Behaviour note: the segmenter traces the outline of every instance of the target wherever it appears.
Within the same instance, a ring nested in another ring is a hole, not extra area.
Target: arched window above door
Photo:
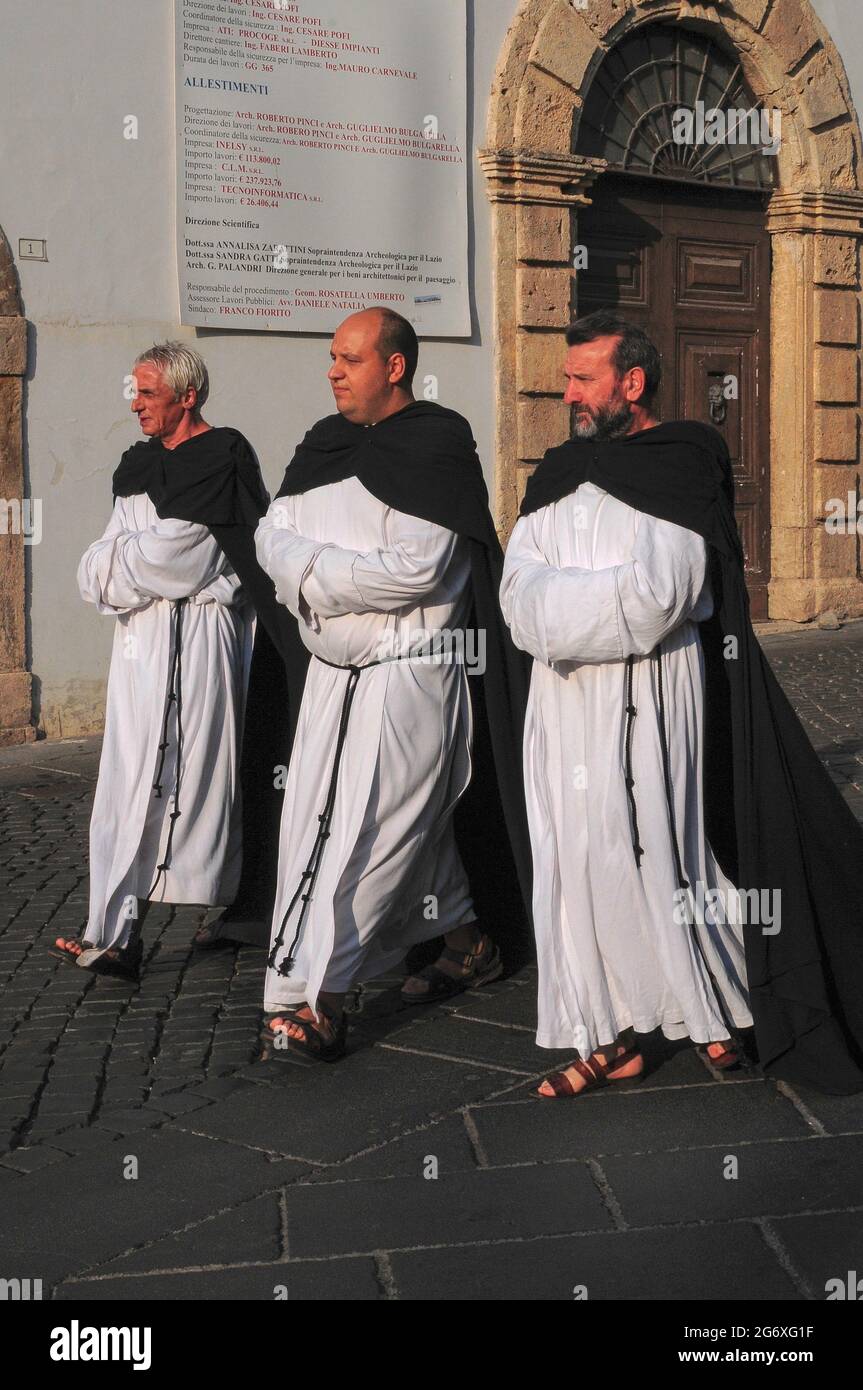
[[[779,131],[760,109],[746,83],[739,60],[705,34],[677,26],[654,24],[637,28],[606,55],[590,87],[578,127],[576,153],[606,159],[612,169],[640,176],[651,176],[705,185],[769,191],[777,185],[776,158],[761,151]]]

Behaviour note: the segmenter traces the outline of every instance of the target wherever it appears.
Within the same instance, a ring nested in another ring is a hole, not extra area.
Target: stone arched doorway
[[[762,112],[744,80],[738,56],[710,35],[688,26],[656,22],[638,25],[607,53],[590,84],[578,125],[578,151],[609,163],[591,187],[591,205],[579,215],[578,313],[612,308],[646,331],[659,349],[665,371],[657,410],[661,419],[692,418],[716,425],[724,435],[734,466],[737,520],[743,542],[753,618],[764,619],[769,615],[770,547],[770,238],[765,228],[769,200],[777,185],[776,157],[762,153],[763,142],[782,137],[769,112]],[[711,141],[698,140],[692,112],[700,111],[706,137],[707,111],[723,113],[711,126]],[[675,140],[675,126],[682,112],[694,129]]]
[[[8,242],[0,230],[0,746],[29,741],[36,736],[31,721],[31,677],[26,668],[25,585],[25,556],[21,509],[24,493],[22,417],[23,380],[27,361],[26,330],[15,268]]]
[[[710,34],[739,56],[745,79],[756,100],[782,112],[783,140],[777,160],[777,188],[768,201],[767,224],[772,250],[770,447],[772,476],[769,615],[803,622],[832,607],[850,614],[863,614],[857,535],[830,535],[823,524],[828,500],[856,492],[860,396],[858,310],[863,209],[860,179],[861,134],[839,53],[807,0],[719,0],[705,5],[681,0],[524,0],[506,38],[492,95],[486,148],[480,155],[494,209],[497,379],[497,517],[503,533],[512,527],[528,472],[548,447],[566,437],[569,423],[560,388],[560,334],[578,307],[578,275],[573,266],[580,210],[590,205],[594,182],[607,168],[607,161],[576,154],[584,98],[607,53],[640,26],[662,22]]]

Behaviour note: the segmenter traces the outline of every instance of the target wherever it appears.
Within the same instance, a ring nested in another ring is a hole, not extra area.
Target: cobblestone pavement
[[[349,1056],[333,1068],[256,1060],[264,952],[253,948],[195,957],[189,943],[200,915],[192,909],[154,908],[145,927],[145,964],[140,987],[88,976],[50,957],[45,948],[57,934],[78,932],[86,917],[86,830],[97,768],[98,741],[81,739],[0,751],[0,1198],[3,1278],[40,1278],[53,1299],[272,1299],[286,1289],[291,1299],[567,1299],[583,1284],[592,1298],[821,1299],[826,1280],[858,1268],[863,1236],[863,1097],[826,1098],[743,1072],[720,1077],[687,1046],[648,1039],[648,1075],[640,1088],[600,1092],[572,1105],[546,1105],[532,1094],[537,1079],[567,1058],[534,1047],[534,973],[531,969],[438,1008],[400,1011],[393,977],[365,989],[356,1004]],[[769,657],[841,789],[863,819],[863,622],[837,632],[766,638]],[[738,1180],[726,1178],[728,1156],[738,1160]]]

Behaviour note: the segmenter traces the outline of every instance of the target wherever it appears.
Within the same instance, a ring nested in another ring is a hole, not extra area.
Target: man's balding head
[[[412,385],[418,359],[418,341],[412,325],[400,315],[382,305],[350,315],[337,329],[331,348],[332,366],[328,375],[339,412],[353,423],[368,425],[374,424],[401,409],[413,399]]]
[[[401,315],[385,306],[367,311],[378,316],[379,324],[378,351],[385,362],[395,356],[401,356],[406,364],[402,384],[406,389],[411,390],[418,363],[419,345],[417,335],[411,323]]]

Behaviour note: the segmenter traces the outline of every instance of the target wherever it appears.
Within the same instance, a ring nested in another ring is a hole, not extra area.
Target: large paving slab
[[[283,1197],[281,1192],[271,1192],[224,1212],[195,1223],[182,1232],[149,1243],[130,1254],[99,1266],[100,1277],[110,1273],[128,1274],[172,1270],[204,1265],[231,1265],[247,1263],[280,1261],[283,1254]]]
[[[18,1265],[49,1284],[117,1256],[161,1234],[176,1231],[198,1218],[235,1205],[254,1195],[276,1189],[302,1171],[302,1165],[283,1160],[271,1162],[262,1154],[190,1135],[166,1131],[140,1134],[110,1143],[103,1149],[69,1159],[60,1171],[56,1165],[17,1180],[13,1189],[0,1193],[4,1252],[13,1252]],[[123,1176],[134,1171],[129,1160],[137,1164],[137,1178]]]
[[[289,1251],[294,1256],[359,1253],[417,1246],[447,1245],[465,1241],[485,1241],[512,1236],[532,1237],[563,1232],[610,1228],[614,1222],[586,1165],[537,1165],[426,1178],[420,1170],[411,1178],[293,1185],[286,1194]]]
[[[724,1147],[757,1139],[779,1139],[810,1134],[810,1128],[789,1100],[768,1083],[755,1080],[747,1085],[732,1086],[710,1083],[673,1090],[643,1091],[640,1087],[614,1094],[610,1088],[570,1102],[542,1099],[474,1106],[469,1110],[489,1164],[528,1163],[597,1155],[630,1154],[720,1145]]]
[[[790,1257],[790,1261],[808,1283],[818,1297],[825,1298],[828,1281],[839,1278],[848,1286],[856,1289],[857,1300],[863,1299],[863,1283],[857,1288],[858,1281],[863,1281],[863,1199],[859,1210],[777,1219],[772,1223],[773,1229]]]
[[[669,1231],[612,1232],[568,1238],[496,1243],[493,1247],[477,1246],[392,1254],[391,1263],[398,1298],[414,1300],[589,1301],[606,1300],[796,1300],[803,1297],[754,1226],[738,1222],[730,1233],[728,1226],[699,1226]]]
[[[379,1047],[359,1050],[335,1066],[315,1068],[274,1061],[261,1064],[260,1072],[277,1070],[277,1079],[269,1085],[252,1086],[192,1117],[171,1122],[174,1127],[191,1127],[194,1132],[319,1164],[333,1163],[396,1137],[453,1111],[458,1105],[499,1094],[516,1082],[519,1076],[502,1067],[493,1069]]]
[[[759,1142],[732,1142],[720,1147],[602,1159],[603,1170],[628,1225],[641,1225],[706,1220],[734,1220],[743,1216],[791,1215],[811,1211],[855,1208],[863,1204],[863,1136]],[[738,1160],[738,1177],[725,1177],[728,1157]]]

